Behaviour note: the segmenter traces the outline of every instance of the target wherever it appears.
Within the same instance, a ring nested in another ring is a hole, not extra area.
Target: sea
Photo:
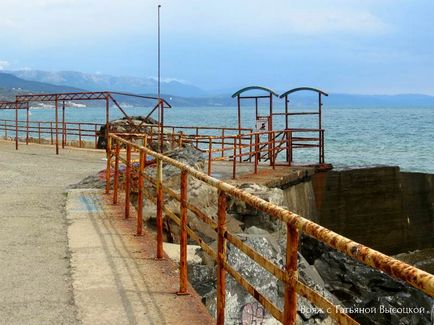
[[[323,127],[325,131],[325,160],[336,168],[342,168],[353,166],[391,165],[398,166],[405,171],[434,173],[434,108],[391,108],[385,107],[371,108],[342,108],[324,107],[323,112]],[[165,124],[183,126],[204,126],[237,127],[237,107],[212,106],[214,107],[175,107],[165,110]],[[66,109],[66,120],[72,122],[82,122],[105,123],[105,109],[101,107],[72,107]],[[30,121],[54,121],[54,110],[50,108],[31,108]],[[289,127],[317,127],[317,119],[312,115],[292,117],[289,122]],[[254,107],[243,107],[241,111],[242,127],[251,128],[256,128]],[[295,154],[295,160],[303,161],[316,159],[318,149],[300,149]],[[125,109],[128,115],[145,115],[150,111],[150,107],[129,107]],[[284,125],[283,117],[277,115],[274,119],[274,129],[282,129]],[[14,111],[0,111],[0,119],[14,119]],[[111,119],[122,117],[122,113],[115,107],[111,107],[110,115]],[[264,107],[260,107],[260,114],[266,114],[268,110]],[[25,120],[25,114],[23,110],[20,114],[20,120]]]

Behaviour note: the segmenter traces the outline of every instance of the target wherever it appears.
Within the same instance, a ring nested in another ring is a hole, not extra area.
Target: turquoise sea
[[[326,130],[325,137],[326,150],[325,152],[326,162],[331,163],[336,167],[374,165],[383,164],[400,166],[402,170],[434,173],[434,108],[334,108],[324,107],[323,126]],[[175,107],[165,112],[165,125],[199,126],[214,126],[237,127],[237,111],[235,107]],[[67,121],[105,123],[105,113],[103,108],[95,107],[71,108],[66,109]],[[54,121],[54,109],[31,109],[31,121]],[[243,107],[242,112],[243,127],[255,128],[254,107]],[[315,120],[312,116],[290,119],[290,127],[316,127]],[[316,157],[316,150],[304,149],[295,158],[303,161]],[[134,108],[125,109],[129,115],[139,115],[149,113],[149,108]],[[1,111],[0,119],[14,118],[14,112]],[[111,118],[122,117],[121,112],[114,107],[111,110]],[[275,118],[275,130],[284,126],[283,121]],[[25,119],[24,114],[20,112],[20,119]]]

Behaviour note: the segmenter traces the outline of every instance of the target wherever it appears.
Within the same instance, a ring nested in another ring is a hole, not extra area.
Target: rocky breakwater
[[[151,117],[136,116],[132,116],[128,118],[126,117],[119,119],[111,121],[109,125],[110,132],[117,133],[130,133],[151,134],[156,132],[155,126],[159,123]],[[100,129],[98,135],[97,149],[105,149],[107,145],[106,132],[106,125],[103,125]],[[160,145],[158,141],[151,141],[147,144],[150,149],[158,151]],[[167,151],[171,148],[173,148],[173,143],[165,141],[163,145],[163,151]],[[136,142],[137,140],[133,139],[130,141]],[[139,144],[143,144],[140,141]],[[152,125],[154,127],[152,130]]]

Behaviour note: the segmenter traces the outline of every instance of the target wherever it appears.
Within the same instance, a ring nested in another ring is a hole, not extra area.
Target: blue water
[[[325,139],[326,148],[325,153],[326,162],[331,163],[336,167],[359,165],[375,165],[379,164],[398,165],[405,171],[434,172],[434,108],[412,109],[394,108],[361,108],[357,109],[331,108],[324,108],[323,125],[326,130]],[[175,107],[165,112],[165,124],[189,126],[197,125],[237,127],[237,113],[235,107]],[[105,123],[105,112],[103,108],[67,108],[66,117],[68,121]],[[31,113],[31,120],[54,121],[54,111],[50,109],[33,109]],[[243,127],[255,128],[254,109],[247,107],[242,110]],[[314,120],[311,116],[294,118],[290,123],[290,127],[316,127]],[[318,152],[314,149],[305,149],[297,151],[295,161],[310,159],[315,160]],[[130,115],[145,115],[149,108],[129,108],[125,111]],[[14,112],[1,111],[0,119],[9,118],[14,118]],[[111,118],[121,117],[123,115],[115,108],[111,108]],[[275,129],[283,128],[283,120],[279,121],[275,118]],[[20,117],[24,120],[25,116],[22,112]]]

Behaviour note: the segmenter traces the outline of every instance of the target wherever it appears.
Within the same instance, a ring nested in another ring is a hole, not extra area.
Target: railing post
[[[294,226],[287,223],[287,236],[286,259],[286,270],[292,275],[292,279],[287,282],[285,286],[283,324],[287,324],[292,325],[296,323],[297,309],[297,295],[296,288],[298,261],[298,229]]]
[[[275,169],[275,161],[277,157],[276,146],[275,147],[276,138],[276,134],[274,130],[272,133],[272,140],[273,138],[272,143],[272,168]]]
[[[286,145],[286,160],[290,166],[290,159],[289,161],[290,153],[289,154],[290,147],[290,131],[287,129],[285,129]]]
[[[241,134],[238,135],[239,141],[239,156],[240,154],[239,159],[240,164],[242,161],[242,150],[243,150],[242,146],[242,142],[243,138],[242,138]]]
[[[236,164],[237,146],[237,138],[235,135],[234,139],[233,148],[233,164],[232,179],[235,179],[236,177]]]
[[[208,175],[211,175],[212,161],[212,139],[213,138],[209,137],[209,141],[208,150],[209,150],[208,155]]]
[[[221,157],[224,158],[225,150],[224,151],[225,147],[224,149],[225,139],[225,130],[223,127],[222,132],[222,143],[221,145],[222,153]]]
[[[138,203],[137,224],[137,235],[142,235],[143,223],[143,195],[144,179],[143,172],[144,174],[145,158],[145,152],[142,150],[140,150],[140,159],[138,177],[138,199],[137,197]]]
[[[156,159],[157,165],[157,182],[156,186],[157,196],[157,213],[156,217],[157,231],[157,259],[163,259],[163,188],[162,190],[163,175],[162,160],[158,158]]]
[[[268,135],[268,155],[270,163],[270,166],[272,166],[272,140],[273,142],[272,137],[272,133],[269,131],[267,135]]]
[[[106,182],[105,193],[108,194],[109,194],[110,190],[110,183],[111,165],[111,159],[112,155],[111,146],[111,140],[110,135],[108,135],[107,140],[107,148],[106,153],[107,157],[106,170]]]
[[[42,123],[38,122],[38,141],[40,145],[41,143],[41,124]]]
[[[58,99],[56,94],[55,105],[55,139],[56,151],[56,155],[60,154],[59,153],[59,137],[58,120]]]
[[[115,166],[113,186],[113,204],[117,204],[118,202],[118,198],[119,178],[119,161],[120,149],[120,145],[118,141],[116,139],[115,144]]]
[[[183,295],[188,294],[187,287],[188,280],[187,279],[187,233],[186,229],[187,225],[187,206],[188,194],[187,190],[188,182],[188,174],[184,169],[181,173],[180,198],[180,211],[181,215],[180,236],[180,288],[177,294]]]
[[[258,170],[258,165],[260,158],[261,153],[259,151],[259,134],[255,134],[255,158],[254,169],[254,173],[257,174]]]
[[[81,123],[78,123],[79,140],[79,148],[82,148],[82,140],[81,127]]]
[[[67,134],[68,130],[67,125],[69,123],[65,122],[64,129],[64,142],[66,147],[67,143]]]
[[[129,219],[130,205],[130,197],[131,177],[131,146],[128,142],[127,146],[126,159],[125,185],[125,219]]]
[[[16,102],[15,109],[15,145],[17,151],[18,149],[19,138],[18,125],[18,102]]]
[[[184,132],[180,131],[179,136],[179,147],[182,147],[183,141],[183,133]]]
[[[224,265],[226,261],[226,241],[225,237],[226,229],[226,195],[223,191],[219,191],[218,204],[218,232],[217,255],[217,325],[224,325],[225,317],[225,309],[226,287],[226,271]]]
[[[5,125],[5,139],[7,139],[7,131],[8,125],[6,121],[6,119],[4,123]]]
[[[320,133],[320,163],[325,163],[325,153],[324,142],[325,144],[324,137],[324,130],[321,130]]]
[[[26,115],[26,145],[30,144],[29,143],[29,107],[27,104]]]
[[[66,147],[65,146],[66,141],[65,140],[65,102],[63,99],[62,104],[62,148]]]
[[[53,133],[53,124],[54,123],[50,122],[50,140],[52,142],[50,142],[52,146],[54,144]]]
[[[95,149],[97,149],[98,145],[98,126],[99,125],[95,124],[95,130],[94,139]]]
[[[293,160],[293,133],[291,130],[289,133],[289,161],[290,165],[292,164]]]

